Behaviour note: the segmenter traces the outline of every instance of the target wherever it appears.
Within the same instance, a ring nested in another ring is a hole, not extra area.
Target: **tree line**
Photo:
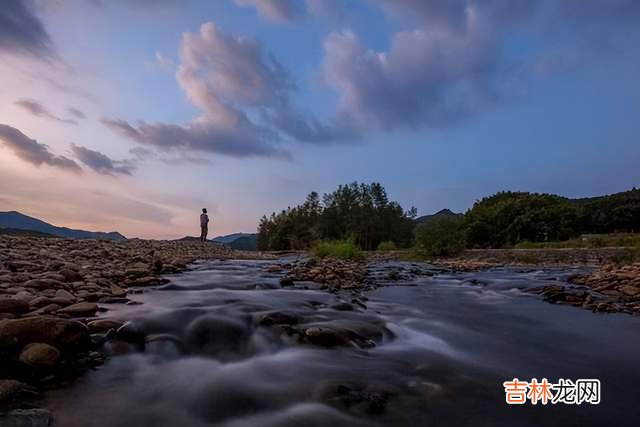
[[[414,219],[417,213],[415,207],[405,212],[399,203],[389,200],[385,188],[379,183],[364,184],[355,182],[347,185],[340,185],[334,192],[324,194],[321,199],[317,192],[310,193],[302,204],[261,218],[258,229],[258,249],[263,250],[277,250],[306,249],[315,241],[324,239],[339,240],[349,240],[366,250],[376,249],[381,242],[390,241],[400,247],[407,247],[411,245],[413,238]]]
[[[563,241],[589,234],[634,233],[640,231],[640,190],[635,189],[611,195],[586,199],[570,199],[556,195],[521,192],[501,192],[478,201],[463,216],[438,218],[428,223],[418,225],[416,229],[416,244],[432,254],[445,255],[459,251],[465,248],[508,248],[523,242],[546,242]]]
[[[464,215],[437,216],[417,225],[415,207],[405,212],[398,202],[390,201],[383,186],[378,183],[354,183],[340,186],[333,192],[320,196],[315,192],[310,193],[302,204],[262,218],[258,230],[258,249],[266,250],[306,249],[317,240],[349,240],[366,250],[376,249],[380,244],[392,244],[400,248],[414,246],[432,255],[450,255],[467,248],[499,248],[512,247],[522,242],[540,242],[563,241],[586,234],[631,233],[640,232],[640,190],[635,189],[607,196],[584,199],[571,199],[555,195],[523,192],[500,192],[477,201]]]

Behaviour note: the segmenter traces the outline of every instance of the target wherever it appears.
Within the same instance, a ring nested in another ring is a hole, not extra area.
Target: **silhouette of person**
[[[207,209],[203,207],[200,217],[201,234],[200,239],[201,242],[205,242],[207,238],[209,218],[207,214]]]

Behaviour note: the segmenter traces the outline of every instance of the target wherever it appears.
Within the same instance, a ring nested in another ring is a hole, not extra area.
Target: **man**
[[[202,208],[202,213],[200,216],[201,233],[200,240],[201,242],[205,242],[207,238],[208,230],[209,217],[208,217],[206,208]]]

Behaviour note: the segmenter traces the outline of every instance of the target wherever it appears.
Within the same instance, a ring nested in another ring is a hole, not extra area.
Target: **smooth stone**
[[[102,333],[106,332],[111,329],[117,330],[122,326],[122,322],[116,320],[106,319],[98,319],[87,323],[87,327],[88,327],[91,333]]]
[[[10,403],[14,401],[20,400],[26,395],[33,394],[33,392],[28,385],[25,384],[18,381],[12,380],[0,379],[0,405],[6,404]]]
[[[27,345],[33,343],[45,343],[55,347],[64,351],[76,349],[83,349],[87,347],[89,343],[89,329],[83,324],[76,321],[44,316],[38,317],[30,317],[21,319],[7,320],[0,321],[0,358],[5,354],[16,354]]]
[[[41,370],[48,370],[55,367],[60,357],[60,352],[54,347],[50,345],[42,343],[33,343],[25,347],[20,354],[19,359],[20,362],[34,369]]]
[[[77,303],[64,308],[57,311],[60,313],[68,314],[75,317],[92,316],[98,311],[98,305],[93,303],[83,302],[81,303]]]
[[[7,313],[15,315],[18,315],[26,313],[31,309],[28,303],[22,300],[16,299],[0,298],[0,313]]]

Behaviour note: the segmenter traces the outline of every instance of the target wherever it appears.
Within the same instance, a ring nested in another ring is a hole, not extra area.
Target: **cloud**
[[[286,152],[272,145],[269,141],[269,137],[273,136],[268,130],[259,128],[247,121],[241,126],[224,127],[207,120],[196,120],[185,125],[139,122],[137,128],[122,120],[104,118],[101,122],[114,131],[139,143],[153,146],[163,150],[172,150],[185,152],[194,151],[203,153],[212,152],[237,157],[263,156],[274,157],[287,157]]]
[[[383,11],[414,29],[395,32],[390,38],[388,50],[376,51],[365,46],[357,34],[351,31],[331,32],[325,40],[322,73],[323,81],[337,92],[340,98],[335,121],[351,124],[362,131],[373,128],[384,131],[449,126],[494,108],[524,93],[529,80],[561,70],[576,69],[587,62],[590,56],[595,63],[611,52],[637,50],[640,27],[635,25],[640,17],[640,2],[633,0],[600,1],[596,0],[541,1],[517,0],[377,0]],[[532,48],[525,58],[514,58],[503,53],[514,31],[528,34],[545,42]],[[557,53],[549,52],[551,45]]]
[[[70,114],[78,119],[85,119],[86,117],[86,115],[81,111],[77,109],[72,107],[68,107],[67,110]]]
[[[325,57],[322,70],[325,81],[340,93],[340,101],[337,114],[342,120],[362,129],[373,128],[388,130],[399,128],[417,128],[423,126],[443,126],[467,117],[496,100],[496,95],[492,80],[495,75],[494,53],[487,35],[482,31],[480,22],[469,23],[470,30],[460,33],[445,29],[418,30],[399,32],[392,37],[390,50],[383,52],[375,52],[365,48],[355,33],[347,31],[331,33],[324,43]]]
[[[97,151],[92,150],[85,147],[74,144],[73,143],[71,149],[75,156],[79,161],[99,174],[115,176],[119,174],[124,175],[131,175],[134,168],[130,161],[117,161],[113,160],[106,155]]]
[[[78,121],[71,119],[65,119],[58,116],[52,113],[45,107],[41,104],[34,100],[26,99],[22,99],[15,102],[14,104],[20,107],[31,114],[37,117],[46,118],[60,122],[68,124],[78,125]]]
[[[276,22],[289,22],[300,16],[303,12],[297,0],[233,0],[237,5],[243,7],[254,7],[261,16]]]
[[[184,33],[180,51],[181,62],[176,73],[177,81],[191,103],[201,111],[201,115],[185,125],[140,122],[134,125],[120,119],[103,118],[103,124],[120,134],[139,143],[165,150],[176,150],[183,153],[192,152],[215,153],[238,157],[261,156],[288,158],[289,154],[281,145],[285,135],[303,142],[319,142],[345,137],[348,133],[344,132],[332,123],[325,124],[310,116],[301,114],[292,107],[290,96],[296,89],[287,70],[275,57],[266,54],[259,43],[252,39],[227,35],[211,22],[201,25],[199,33]]]
[[[0,139],[6,147],[13,151],[16,156],[21,159],[36,166],[40,166],[44,164],[54,167],[73,172],[80,173],[82,170],[78,164],[73,160],[63,156],[57,156],[50,152],[48,147],[44,144],[39,143],[35,140],[31,139],[17,129],[7,125],[0,124]]]
[[[34,11],[34,3],[30,0],[3,0],[0,9],[0,52],[26,55],[41,58],[51,58],[55,57],[54,47],[49,35],[45,29],[43,24]]]

